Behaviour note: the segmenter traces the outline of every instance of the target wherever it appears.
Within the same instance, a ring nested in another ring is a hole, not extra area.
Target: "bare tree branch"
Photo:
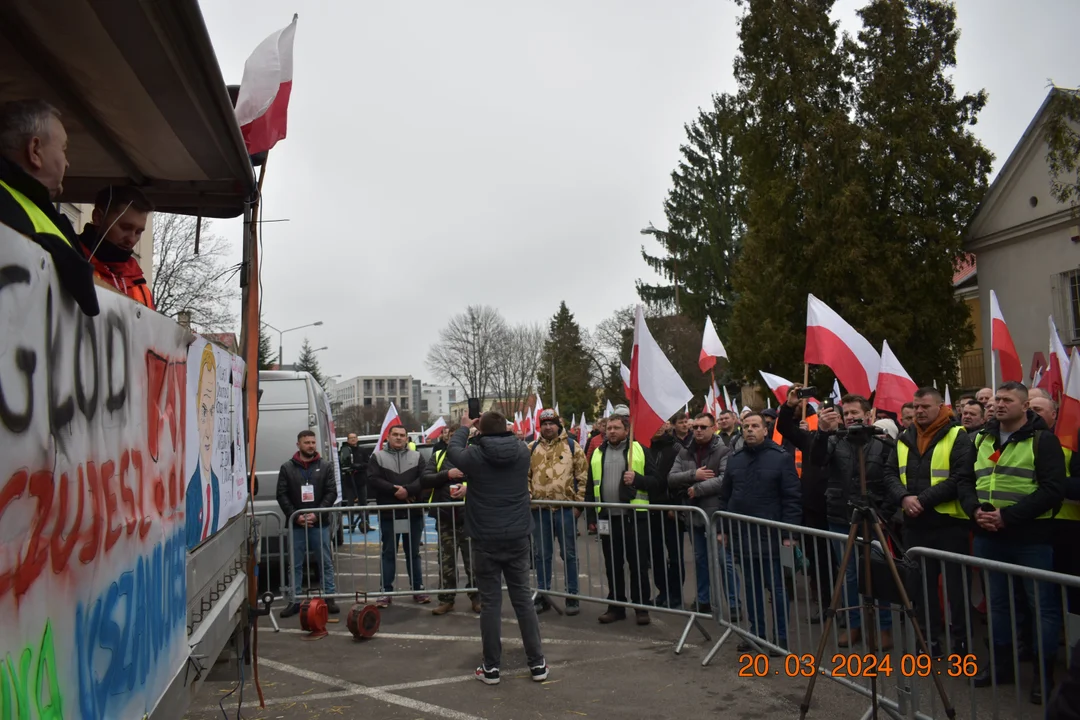
[[[492,394],[504,413],[510,418],[517,411],[522,410],[525,402],[537,383],[537,375],[543,354],[546,335],[539,324],[523,324],[505,329],[503,338],[496,343],[495,364],[492,376]]]
[[[196,217],[157,213],[153,219],[154,269],[151,289],[158,312],[173,318],[182,310],[190,311],[193,327],[203,332],[221,332],[231,330],[236,327],[236,318],[232,313],[232,305],[239,297],[239,284],[231,281],[237,269],[225,263],[228,246],[224,238],[209,233],[210,222],[204,219],[200,236],[199,255],[194,254]]]
[[[492,388],[492,379],[499,345],[507,336],[507,326],[499,311],[489,306],[469,306],[464,312],[453,317],[439,335],[440,340],[429,348],[426,365],[440,380],[453,382],[462,388],[468,397],[479,398],[486,397]]]

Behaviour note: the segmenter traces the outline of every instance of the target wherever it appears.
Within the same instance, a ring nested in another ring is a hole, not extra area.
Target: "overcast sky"
[[[494,304],[510,322],[547,321],[564,299],[581,324],[590,328],[618,307],[636,302],[635,279],[654,277],[640,257],[641,229],[651,222],[664,228],[662,205],[687,122],[718,92],[732,91],[738,8],[731,0],[549,0],[527,3],[482,0],[367,3],[285,0],[217,0],[201,4],[226,82],[239,83],[246,58],[260,41],[299,14],[288,138],[271,151],[264,191],[264,218],[291,220],[264,226],[263,319],[281,329],[321,320],[324,326],[285,335],[285,360],[294,363],[305,332],[317,348],[326,375],[407,375],[433,381],[423,362],[428,348],[449,318],[469,304]],[[1001,166],[1045,96],[1049,78],[1066,87],[1080,85],[1073,34],[1080,23],[1080,3],[1070,0],[958,0],[961,42],[955,80],[959,92],[986,88],[990,99],[975,130]],[[835,10],[843,29],[856,33],[858,0],[839,0]],[[217,221],[214,230],[232,240],[239,260],[240,221]]]

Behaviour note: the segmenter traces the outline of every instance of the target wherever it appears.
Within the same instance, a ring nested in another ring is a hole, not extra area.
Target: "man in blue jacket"
[[[802,518],[801,488],[793,457],[770,439],[765,419],[760,413],[750,413],[743,420],[744,447],[730,458],[719,491],[721,510],[763,519],[798,525]],[[764,593],[767,588],[772,594],[774,644],[786,648],[787,638],[787,603],[776,531],[746,522],[735,525],[730,539],[720,532],[720,542],[729,543],[735,557],[742,565],[751,630],[758,638],[767,639]],[[716,482],[706,481],[695,486],[695,498],[715,491]],[[790,546],[794,541],[783,532],[783,546]],[[741,651],[750,650],[750,644],[744,640],[737,648]]]

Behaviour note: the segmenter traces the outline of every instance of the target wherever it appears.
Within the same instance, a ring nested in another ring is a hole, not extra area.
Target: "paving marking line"
[[[265,704],[269,706],[300,702],[312,702],[324,700],[336,700],[357,696],[365,696],[392,704],[454,720],[486,720],[481,717],[394,694],[394,691],[407,690],[459,683],[476,679],[474,674],[463,675],[375,687],[369,687],[265,658],[259,658],[259,664],[268,668],[292,674],[320,684],[343,687],[343,690],[296,695],[291,697],[266,699]],[[628,653],[549,664],[549,668],[555,670],[634,657],[649,650],[639,649]],[[528,669],[524,667],[507,669],[505,674],[509,677],[517,673],[525,674]],[[219,706],[215,704],[202,709],[207,712],[220,711]]]

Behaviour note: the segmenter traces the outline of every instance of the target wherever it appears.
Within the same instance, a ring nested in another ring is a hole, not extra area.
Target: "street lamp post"
[[[310,327],[321,326],[323,325],[323,321],[317,321],[313,323],[303,325],[283,330],[280,330],[264,321],[261,323],[263,325],[279,334],[279,345],[278,362],[279,366],[283,366],[284,363],[282,338],[284,334],[293,331]]]

